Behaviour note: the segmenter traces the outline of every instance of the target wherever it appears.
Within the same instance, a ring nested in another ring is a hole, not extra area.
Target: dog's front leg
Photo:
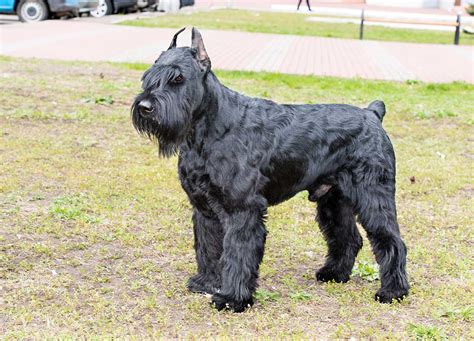
[[[222,271],[221,280],[221,291],[213,295],[212,302],[218,310],[226,309],[230,309],[236,312],[241,312],[253,304],[252,296],[257,286],[257,282],[259,265],[263,257],[266,234],[266,230],[264,225],[265,209],[261,209],[256,206],[242,211],[238,211],[227,215],[224,220],[225,234],[223,243],[224,247],[221,259],[221,267]]]
[[[194,242],[198,273],[190,278],[187,285],[189,290],[193,292],[206,293],[212,294],[218,291],[220,287],[220,279],[221,271],[219,266],[219,262],[222,254],[223,244],[223,228],[217,217],[211,212],[201,212],[195,207],[193,217]]]

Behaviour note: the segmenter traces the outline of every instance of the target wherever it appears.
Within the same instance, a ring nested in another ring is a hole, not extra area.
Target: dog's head
[[[190,131],[194,114],[198,111],[205,95],[205,79],[211,67],[211,63],[204,46],[201,35],[197,29],[192,28],[192,47],[176,47],[177,36],[186,28],[182,28],[175,34],[167,51],[162,52],[158,59],[144,74],[142,78],[142,92],[136,97],[132,107],[132,119],[134,127],[138,132],[147,136],[151,139],[158,142],[160,155],[169,156],[175,153]]]

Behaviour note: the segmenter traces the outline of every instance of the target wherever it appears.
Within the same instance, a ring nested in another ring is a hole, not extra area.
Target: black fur
[[[384,102],[377,100],[369,104],[368,109],[373,111],[379,118],[382,123],[384,116],[386,112],[386,110]]]
[[[252,304],[252,296],[257,286],[258,268],[263,256],[266,232],[264,223],[268,206],[278,204],[305,190],[309,192],[309,200],[318,202],[317,217],[329,249],[325,265],[316,274],[318,280],[344,282],[348,281],[355,258],[362,245],[362,239],[356,227],[356,216],[366,230],[380,268],[381,286],[375,298],[384,303],[402,299],[408,292],[409,287],[405,271],[406,249],[400,235],[396,217],[395,194],[395,157],[391,143],[381,124],[385,111],[383,101],[372,102],[366,110],[343,104],[317,105],[281,105],[268,100],[247,97],[223,86],[211,70],[211,64],[198,30],[193,29],[192,47],[176,48],[176,36],[172,41],[169,50],[162,53],[153,66],[143,76],[143,92],[137,96],[132,108],[133,124],[139,132],[158,142],[160,154],[164,156],[179,155],[179,177],[194,209],[193,219],[198,273],[189,279],[188,288],[194,292],[205,292],[213,295],[213,302],[218,309],[228,308],[240,312]]]

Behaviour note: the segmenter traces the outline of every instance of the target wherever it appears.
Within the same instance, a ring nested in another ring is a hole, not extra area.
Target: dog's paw
[[[217,310],[230,310],[239,313],[244,311],[252,306],[253,302],[252,298],[246,300],[240,301],[234,300],[224,295],[217,293],[213,295],[211,303]]]
[[[380,288],[375,295],[375,300],[381,303],[388,303],[401,302],[408,294],[408,289],[391,290]]]
[[[316,276],[317,281],[326,282],[334,281],[338,283],[344,283],[348,282],[350,278],[349,274],[345,274],[333,269],[327,267],[323,267],[317,271]]]
[[[217,292],[218,292],[218,286],[215,280],[209,279],[204,276],[200,274],[198,274],[189,278],[187,285],[188,290],[195,293],[208,294],[213,294]]]

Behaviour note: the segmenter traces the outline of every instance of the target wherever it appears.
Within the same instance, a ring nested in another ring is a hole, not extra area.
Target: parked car
[[[95,17],[102,17],[106,15],[109,15],[113,13],[117,13],[119,10],[137,6],[137,0],[99,0],[99,4],[97,8],[91,11],[90,14]]]
[[[193,6],[195,4],[195,0],[180,0],[180,8],[188,6]]]
[[[159,0],[137,0],[137,5],[139,10],[142,11],[151,11],[156,10],[157,2]]]
[[[158,3],[157,9],[158,11],[167,12],[173,13],[178,11],[180,8],[194,5],[194,0],[159,0]]]
[[[99,0],[0,0],[0,13],[7,14],[12,14],[16,13],[21,21],[26,22],[32,22],[44,20],[53,17],[60,17],[66,15],[72,15],[76,16],[82,12],[87,12],[97,7]]]
[[[179,9],[180,8],[188,6],[192,6],[195,4],[195,0],[138,0],[138,9],[141,11],[167,11],[172,4],[170,4],[174,1],[176,2],[176,6],[179,2]],[[168,6],[164,5],[166,2]],[[177,11],[178,7],[175,8]]]

